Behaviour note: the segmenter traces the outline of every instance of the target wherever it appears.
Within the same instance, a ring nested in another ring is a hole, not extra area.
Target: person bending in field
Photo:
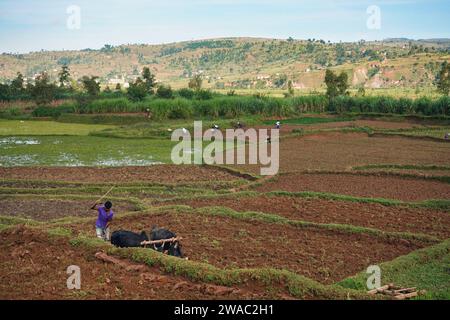
[[[109,201],[107,201],[103,204],[95,204],[90,208],[98,211],[98,217],[95,225],[96,229],[96,233],[97,237],[102,239],[106,241],[110,241],[110,230],[109,226],[113,218],[114,213],[111,208],[112,208],[112,203]]]

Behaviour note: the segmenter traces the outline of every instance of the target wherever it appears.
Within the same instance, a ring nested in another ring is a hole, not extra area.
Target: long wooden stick
[[[98,204],[101,200],[102,200],[113,190],[115,186],[112,186],[105,194],[96,201],[94,205]]]
[[[141,245],[146,246],[146,245],[161,244],[165,244],[167,242],[174,242],[182,240],[182,237],[174,237],[176,238],[165,239],[149,241],[143,241],[142,240]]]

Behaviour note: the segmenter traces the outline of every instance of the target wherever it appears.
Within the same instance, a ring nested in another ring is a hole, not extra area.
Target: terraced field
[[[419,299],[450,299],[450,277],[448,273],[450,254],[450,192],[448,176],[449,143],[405,137],[371,137],[365,132],[342,132],[337,121],[334,132],[320,131],[300,136],[287,135],[280,141],[281,173],[274,177],[259,177],[253,167],[178,166],[167,165],[104,167],[0,167],[0,298],[7,299],[322,299],[372,299],[366,292],[367,267],[376,264],[382,268],[382,283],[394,282],[404,287],[413,286],[426,291]],[[93,202],[112,187],[116,186],[108,196],[113,203],[116,216],[112,224],[112,230],[149,231],[153,226],[166,227],[183,237],[182,248],[189,260],[171,257],[147,248],[120,249],[95,238],[94,227],[96,212],[89,209]],[[83,280],[81,290],[72,291],[65,288],[68,265],[80,265]],[[112,264],[96,259],[97,251],[119,260]],[[372,119],[370,126],[388,127]]]

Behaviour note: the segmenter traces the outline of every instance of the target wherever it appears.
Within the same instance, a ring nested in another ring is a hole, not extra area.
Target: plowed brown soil
[[[0,233],[0,299],[248,299],[289,298],[288,293],[278,293],[268,294],[260,288],[249,283],[239,287],[226,287],[194,282],[182,277],[163,274],[156,268],[131,263],[135,270],[128,270],[117,265],[103,262],[95,258],[95,251],[71,246],[65,241],[50,238],[42,232],[19,227],[11,231],[4,231]],[[71,290],[67,289],[66,281],[69,276],[66,272],[69,265],[75,265],[80,267],[81,275],[81,290]],[[125,259],[124,263],[130,265]]]
[[[12,216],[28,218],[40,221],[47,221],[53,219],[76,216],[83,217],[96,217],[96,211],[89,209],[93,205],[93,201],[81,200],[60,200],[14,199],[7,198],[2,199],[0,195],[0,215],[5,216]],[[133,204],[122,201],[114,203],[113,211],[117,214],[118,213],[138,210]]]
[[[367,120],[356,120],[354,121],[343,121],[322,123],[312,124],[282,124],[280,130],[280,134],[283,135],[290,134],[294,130],[300,128],[307,131],[329,129],[336,129],[358,127],[368,127],[374,129],[388,129],[393,130],[402,129],[423,128],[424,126],[416,123],[408,122],[393,122],[389,121]],[[260,128],[273,129],[275,126],[256,126],[255,128]]]
[[[309,174],[292,173],[281,175],[257,187],[256,190],[265,192],[279,190],[294,192],[305,191],[325,192],[363,197],[396,199],[407,201],[417,201],[431,199],[450,199],[450,184],[432,180],[418,179],[394,176],[378,175],[331,174]]]
[[[336,223],[374,228],[386,231],[420,233],[437,236],[443,239],[450,237],[450,215],[446,212],[425,209],[387,206],[375,204],[304,198],[283,196],[262,196],[251,197],[228,197],[177,201],[173,202],[162,202],[157,205],[183,204],[196,208],[211,206],[223,206],[238,211],[254,211],[280,215],[289,219],[315,222],[320,223]]]
[[[238,267],[242,268],[251,267],[270,267],[290,270],[324,283],[332,283],[354,274],[366,268],[372,264],[390,260],[398,256],[404,255],[425,245],[417,241],[399,240],[390,240],[364,234],[353,234],[322,230],[302,229],[286,225],[265,223],[257,221],[248,221],[224,217],[169,213],[128,217],[116,220],[113,226],[114,230],[123,229],[136,231],[149,230],[155,225],[173,230],[179,236],[183,237],[183,248],[185,253],[191,260],[207,262],[220,267]],[[75,231],[92,232],[91,224],[71,226]]]
[[[192,166],[185,165],[181,166],[173,165],[155,165],[153,166],[96,168],[88,167],[22,167],[0,168],[0,177],[3,179],[45,180],[88,182],[99,183],[106,182],[110,183],[115,182],[135,182],[178,183],[200,181],[227,181],[238,180],[240,178],[226,172],[212,168],[192,165]]]
[[[450,144],[439,142],[410,139],[399,137],[370,137],[364,133],[343,133],[329,132],[281,140],[279,152],[280,156],[280,172],[292,172],[310,170],[349,170],[353,167],[371,164],[385,164],[436,165],[447,166],[450,158]],[[252,165],[234,165],[237,169],[259,174],[260,166]]]

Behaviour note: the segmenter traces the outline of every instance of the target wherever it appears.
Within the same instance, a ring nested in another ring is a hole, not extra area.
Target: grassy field
[[[137,139],[122,139],[87,136],[24,136],[22,137],[13,137],[0,139],[0,165],[3,166],[52,166],[56,165],[61,166],[110,166],[133,165],[147,165],[164,162],[166,163],[170,162],[170,153],[174,143],[169,140],[161,140],[149,139],[145,140]]]
[[[1,120],[0,125],[0,155],[0,166],[117,166],[134,166],[149,165],[159,163],[171,163],[171,153],[173,146],[178,142],[172,142],[170,138],[173,130],[184,127],[193,132],[193,123],[185,120],[176,120],[165,122],[158,122],[144,123],[125,126],[120,126],[89,124],[73,124],[50,121],[27,121]],[[229,121],[223,120],[216,122],[204,121],[204,131],[211,127],[212,123],[217,123],[223,128],[231,126]],[[254,118],[247,118],[248,122],[255,122]],[[193,148],[192,154],[200,151]]]
[[[68,123],[61,123],[53,121],[30,121],[8,120],[4,120],[0,119],[0,136],[20,136],[24,135],[28,136],[45,135],[73,135],[82,136],[87,135],[91,132],[112,128],[114,126],[108,125],[91,125]]]

